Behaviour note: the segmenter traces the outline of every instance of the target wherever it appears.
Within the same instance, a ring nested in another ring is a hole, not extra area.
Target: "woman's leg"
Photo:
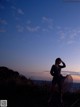
[[[50,90],[50,96],[48,102],[51,102],[51,100],[55,91],[55,88],[56,82],[53,78]]]

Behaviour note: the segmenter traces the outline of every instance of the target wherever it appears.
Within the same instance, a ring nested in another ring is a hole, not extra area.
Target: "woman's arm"
[[[62,61],[61,61],[63,65],[60,65],[61,69],[62,68],[66,67],[66,64]]]
[[[53,70],[54,66],[52,66],[50,72],[51,75],[54,76],[54,71]]]

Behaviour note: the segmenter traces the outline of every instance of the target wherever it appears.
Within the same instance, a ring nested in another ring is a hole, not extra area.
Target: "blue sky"
[[[64,62],[66,63],[66,68],[62,70],[67,72],[64,74],[69,74],[74,75],[74,81],[80,81],[79,77],[80,65],[80,2],[63,0],[0,0],[0,66],[6,66],[14,70],[18,71],[22,74],[33,79],[40,79],[51,80],[52,77],[50,76],[49,72],[52,65],[57,57],[61,57]]]

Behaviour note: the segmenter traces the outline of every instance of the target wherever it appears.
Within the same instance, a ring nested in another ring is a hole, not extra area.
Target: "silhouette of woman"
[[[61,60],[61,58],[58,58],[55,60],[55,64],[53,64],[50,71],[50,74],[53,76],[53,79],[52,79],[52,85],[51,85],[51,94],[49,99],[48,102],[50,104],[53,103],[52,105],[52,107],[54,104],[59,104],[59,107],[63,107],[62,92],[61,92],[62,90],[61,89],[62,89],[63,82],[65,78],[64,76],[62,76],[62,74],[61,74],[61,70],[63,68],[66,67],[65,63]],[[56,83],[58,87],[58,92],[59,92],[59,95],[58,96],[55,96],[56,95],[55,90],[56,89],[55,86],[56,86]],[[54,100],[54,101],[53,101]],[[54,103],[53,103],[54,102]]]
[[[51,90],[51,94],[48,100],[49,107],[54,107],[52,106],[59,107],[64,107],[64,104],[63,95],[65,92],[69,92],[72,84],[73,80],[72,76],[69,74],[65,76],[64,77],[61,73],[61,69],[67,66],[66,65],[61,59],[62,58],[58,58],[55,60],[55,64],[53,64],[51,68],[50,73],[53,77],[52,81]],[[56,89],[55,91],[56,87],[55,89],[56,83],[58,87],[58,93],[55,93]]]
[[[64,78],[61,74],[61,69],[67,66],[65,64],[61,59],[62,58],[58,58],[55,60],[55,64],[53,65],[52,66],[50,72],[50,73],[53,77],[52,82],[52,86],[54,89],[54,87],[57,83],[59,90],[60,94],[61,92],[61,88],[62,82],[64,79]],[[63,63],[62,64],[62,65],[59,64]]]

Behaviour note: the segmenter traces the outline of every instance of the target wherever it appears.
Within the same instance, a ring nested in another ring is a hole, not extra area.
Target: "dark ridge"
[[[60,97],[58,91],[55,91],[55,93],[53,93],[52,102],[50,103],[48,103],[48,99],[49,99],[51,93],[50,88],[51,84],[50,80],[49,82],[47,81],[42,82],[40,81],[35,81],[27,78],[23,75],[20,74],[16,71],[10,69],[6,67],[2,66],[1,68],[0,66],[0,100],[7,100],[8,106],[9,107],[62,107],[60,100]],[[80,90],[79,90],[74,93],[75,92],[70,92],[64,93],[63,97],[63,101],[64,107],[71,107],[72,103],[73,104],[78,105],[74,107],[79,107],[80,105]],[[75,103],[76,101],[76,104]]]

